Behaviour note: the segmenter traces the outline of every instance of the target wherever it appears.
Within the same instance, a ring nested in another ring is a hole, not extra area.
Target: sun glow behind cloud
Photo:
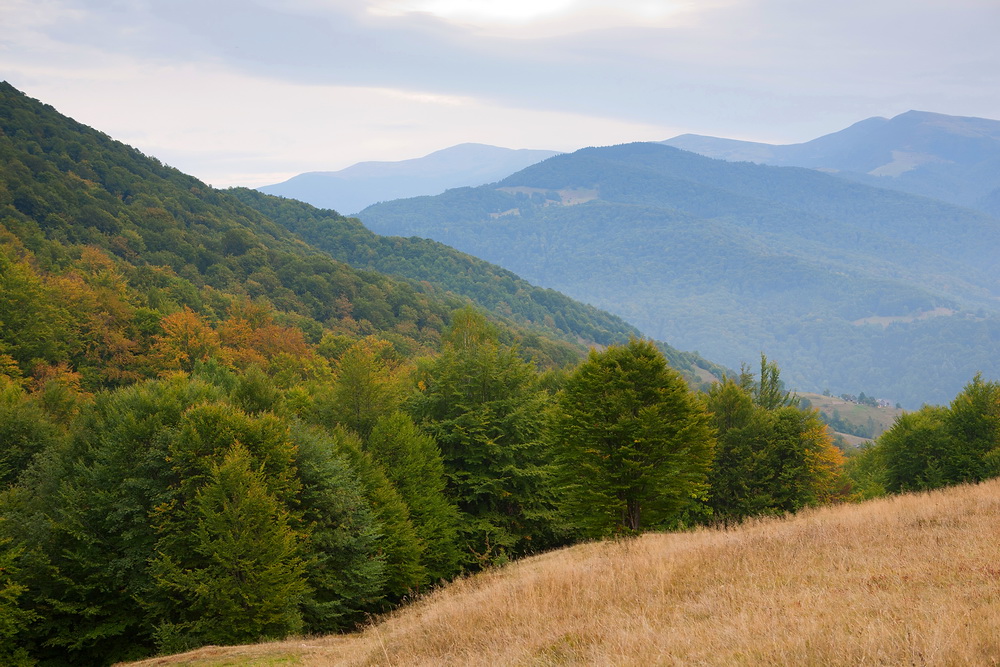
[[[525,36],[538,36],[562,32],[573,32],[608,27],[662,25],[694,10],[700,4],[687,0],[633,0],[627,3],[620,0],[504,0],[499,2],[487,0],[369,0],[369,11],[374,15],[399,16],[415,13],[428,14],[446,21],[473,27],[482,32],[502,34],[518,31]]]

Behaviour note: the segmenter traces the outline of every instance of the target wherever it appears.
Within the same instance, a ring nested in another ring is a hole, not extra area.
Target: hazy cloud
[[[461,115],[468,131],[498,134],[484,123],[541,114],[520,133],[525,147],[566,149],[541,122],[572,116],[581,130],[607,122],[621,129],[634,123],[637,134],[657,128],[780,141],[804,140],[872,115],[892,115],[914,108],[964,115],[1000,117],[1000,4],[992,0],[844,0],[818,3],[795,0],[618,1],[602,0],[516,0],[488,5],[462,0],[71,0],[0,0],[0,65],[13,83],[42,92],[61,88],[66,80],[100,82],[104,105],[149,109],[136,96],[183,108],[181,118],[200,105],[220,109],[210,117],[229,114],[254,117],[259,132],[282,132],[263,123],[294,123],[296,99],[345,95],[325,117],[333,127],[374,113],[384,125],[436,133],[434,119],[409,117],[452,105],[451,124]],[[62,91],[68,112],[97,104]],[[313,125],[299,124],[300,133],[323,133],[323,119],[307,113]],[[364,143],[344,143],[343,154],[355,156]],[[360,113],[347,107],[371,102],[381,108]],[[328,159],[327,169],[345,166],[341,160]],[[459,139],[490,142],[484,135]],[[356,159],[387,159],[383,153]],[[583,135],[578,145],[598,142]],[[173,133],[188,131],[174,123]],[[91,118],[102,130],[116,132]]]

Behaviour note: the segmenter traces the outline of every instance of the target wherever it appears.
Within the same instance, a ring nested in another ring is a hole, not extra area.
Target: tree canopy
[[[555,410],[553,434],[565,478],[565,512],[587,534],[596,536],[638,531],[645,527],[664,526],[679,518],[684,510],[707,492],[707,478],[715,442],[708,414],[678,373],[668,366],[664,357],[651,342],[634,339],[626,345],[610,347],[601,352],[594,351],[568,378]]]

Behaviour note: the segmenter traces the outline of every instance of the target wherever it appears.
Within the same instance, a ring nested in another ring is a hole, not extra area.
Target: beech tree
[[[338,427],[331,434],[336,451],[347,461],[357,476],[359,484],[371,507],[373,516],[381,527],[381,533],[375,542],[384,559],[385,591],[393,603],[412,590],[427,582],[427,572],[422,563],[424,545],[420,540],[410,516],[410,509],[390,480],[381,464],[363,449],[360,438],[351,431]]]
[[[567,515],[586,535],[597,536],[638,531],[643,528],[667,525],[707,491],[707,477],[715,442],[708,415],[677,372],[670,368],[661,352],[650,341],[632,340],[627,345],[611,347],[602,352],[593,351],[567,380],[554,419],[554,436],[560,457]]]
[[[925,406],[917,412],[904,414],[878,439],[877,445],[886,467],[886,489],[893,492],[933,488],[964,482],[978,481],[1000,475],[1000,383],[984,381],[979,374],[955,397],[949,407]]]
[[[443,462],[439,448],[432,438],[419,430],[410,417],[402,412],[378,419],[368,438],[366,448],[381,465],[408,507],[418,538],[424,546],[422,560],[432,581],[453,576],[459,569],[458,533],[460,517],[457,507],[445,497],[446,480]]]
[[[408,407],[417,424],[439,444],[444,461],[447,493],[463,513],[462,528],[466,553],[473,564],[486,565],[529,552],[552,541],[553,506],[551,496],[551,468],[543,434],[546,393],[539,387],[537,374],[532,364],[521,359],[515,347],[500,344],[496,333],[481,314],[469,308],[455,312],[441,355],[417,369],[418,390]]]

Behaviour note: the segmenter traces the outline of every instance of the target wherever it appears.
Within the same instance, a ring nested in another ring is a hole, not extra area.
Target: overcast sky
[[[569,151],[589,145],[665,139],[686,132],[781,143],[804,141],[876,115],[892,116],[910,109],[1000,119],[1000,0],[0,0],[0,76],[32,97],[215,186],[271,184],[305,171],[337,170],[363,160],[405,160],[462,142]]]

